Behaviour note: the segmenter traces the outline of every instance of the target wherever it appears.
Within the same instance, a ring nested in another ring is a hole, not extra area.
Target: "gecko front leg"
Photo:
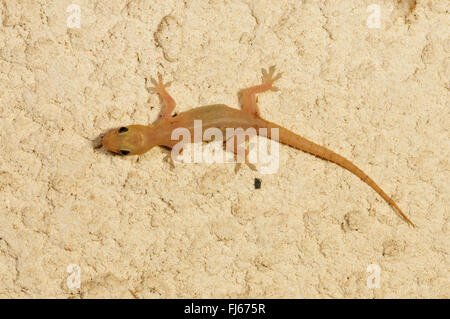
[[[154,80],[156,79],[151,78],[151,81],[153,84],[155,86],[148,89],[152,92],[156,92],[159,95],[161,99],[164,104],[164,106],[156,123],[162,119],[166,119],[170,118],[173,111],[175,109],[176,103],[174,100],[167,91],[166,88],[170,86],[171,82],[164,83],[162,77],[162,75],[158,73],[158,81]]]
[[[256,94],[265,92],[269,90],[274,91],[278,91],[277,87],[273,86],[273,83],[281,77],[282,73],[275,74],[275,66],[271,66],[268,70],[262,69],[262,73],[263,75],[261,84],[253,87],[246,88],[240,91],[240,97],[243,111],[259,116],[259,109],[257,103]]]

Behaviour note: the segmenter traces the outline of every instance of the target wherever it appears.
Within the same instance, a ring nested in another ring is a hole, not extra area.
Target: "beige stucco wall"
[[[195,1],[157,0],[147,1],[7,0],[0,3],[0,297],[140,297],[273,297],[316,298],[355,297],[370,298],[449,297],[449,105],[450,51],[448,1],[392,1],[250,1]],[[418,226],[411,229],[373,190],[342,168],[285,146],[280,147],[280,168],[275,174],[263,175],[244,166],[235,173],[235,164],[178,164],[172,169],[165,150],[158,147],[139,157],[113,156],[100,147],[101,136],[111,128],[134,123],[145,124],[155,121],[160,110],[159,98],[147,91],[145,79],[160,73],[173,82],[170,91],[178,103],[177,112],[216,102],[238,107],[237,90],[260,82],[260,69],[274,64],[284,73],[277,85],[281,90],[258,96],[262,116],[286,127],[349,158],[383,187]],[[380,288],[369,288],[367,267],[375,263],[380,269]],[[68,288],[76,281],[66,268],[74,263],[81,272],[81,288]],[[81,28],[70,28],[75,21],[71,3],[79,5]],[[262,178],[262,188],[254,190],[254,177]],[[379,29],[376,8],[372,4],[380,6]]]

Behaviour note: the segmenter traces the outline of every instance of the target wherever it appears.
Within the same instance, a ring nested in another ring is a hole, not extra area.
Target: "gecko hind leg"
[[[164,106],[157,121],[156,122],[160,121],[162,119],[167,119],[171,117],[171,114],[175,108],[176,104],[175,100],[173,99],[167,91],[166,88],[170,86],[171,82],[164,83],[162,77],[162,76],[159,72],[158,75],[158,80],[151,78],[151,82],[153,83],[154,87],[150,87],[149,90],[158,94],[164,104]]]
[[[249,149],[252,146],[250,145],[247,147],[240,144],[245,144],[250,140],[250,136],[242,134],[242,136],[234,135],[224,142],[226,151],[234,153],[236,157],[237,161],[235,168],[235,173],[237,173],[241,167],[242,163],[242,158],[238,155],[244,153],[244,162],[252,171],[258,171],[255,165],[249,161],[248,156],[250,152]],[[228,143],[230,139],[234,139],[232,143]]]
[[[280,90],[272,84],[279,79],[282,75],[282,73],[275,74],[275,66],[271,66],[268,70],[262,69],[262,83],[259,85],[247,88],[240,91],[240,98],[243,111],[259,116],[259,109],[257,103],[256,94],[265,92],[269,90],[274,91]]]

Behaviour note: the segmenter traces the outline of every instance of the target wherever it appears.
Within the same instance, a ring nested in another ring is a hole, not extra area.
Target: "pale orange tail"
[[[366,174],[349,160],[325,147],[314,143],[274,123],[262,119],[261,127],[274,128],[279,128],[279,142],[290,146],[313,155],[334,163],[346,169],[358,177],[378,193],[383,199],[387,201],[404,220],[412,226],[415,227],[414,223],[407,217],[393,200]],[[268,129],[268,138],[270,138],[270,129]]]

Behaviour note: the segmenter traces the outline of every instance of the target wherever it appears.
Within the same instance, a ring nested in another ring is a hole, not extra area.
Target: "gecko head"
[[[131,125],[129,126],[124,126],[113,130],[107,133],[102,140],[103,147],[112,152],[123,155],[138,155],[147,152],[151,148],[157,144],[152,143],[150,138],[151,134],[148,133],[153,128],[149,126],[139,125]]]

